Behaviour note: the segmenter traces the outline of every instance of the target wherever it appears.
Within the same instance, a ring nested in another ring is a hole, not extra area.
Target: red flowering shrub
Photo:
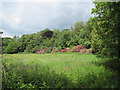
[[[75,47],[72,51],[73,52],[80,52],[81,49],[86,48],[81,45],[79,45]]]
[[[64,49],[63,49],[59,52],[66,52],[70,49],[68,48]]]
[[[41,48],[40,50],[36,52],[36,54],[40,54]]]

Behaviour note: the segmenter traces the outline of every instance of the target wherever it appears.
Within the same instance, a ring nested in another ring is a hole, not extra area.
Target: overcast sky
[[[78,2],[78,0],[65,0],[67,1],[53,0],[48,2],[48,0],[41,1],[39,0],[39,2],[36,0],[29,0],[29,2],[24,0],[25,1],[15,0],[7,0],[0,2],[0,22],[1,20],[0,27],[0,31],[1,29],[4,33],[3,36],[13,36],[17,35],[22,36],[20,35],[27,34],[37,32],[46,28],[48,28],[52,30],[56,28],[58,29],[69,28],[76,22],[80,21],[84,21],[84,22],[88,20],[92,15],[91,14],[91,10],[93,7],[92,1],[84,2]]]

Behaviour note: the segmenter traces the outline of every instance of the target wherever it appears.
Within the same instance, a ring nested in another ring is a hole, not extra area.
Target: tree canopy
[[[95,20],[94,24],[95,22],[94,28],[92,32],[92,47],[101,55],[112,57],[119,57],[120,59],[120,46],[119,48],[120,42],[120,29],[119,31],[120,25],[120,2],[97,2],[95,3],[96,7],[92,10],[92,13],[96,14],[95,15],[95,17],[93,19]]]

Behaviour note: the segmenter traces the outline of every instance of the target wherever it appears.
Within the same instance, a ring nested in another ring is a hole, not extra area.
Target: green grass
[[[68,53],[61,53],[57,54],[58,53],[54,54],[10,54],[4,55],[4,63],[6,67],[6,72],[4,76],[3,77],[3,88],[114,88],[118,87],[118,75],[116,71],[108,68],[106,68],[104,64],[102,64],[104,61],[94,55],[90,54],[86,54]],[[101,64],[98,65],[98,63],[101,63]]]

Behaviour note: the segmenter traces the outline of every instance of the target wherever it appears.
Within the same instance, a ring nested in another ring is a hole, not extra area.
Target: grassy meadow
[[[117,71],[112,69],[107,66],[106,62],[111,61],[106,59],[106,60],[99,58],[92,54],[87,54],[69,53],[55,53],[51,54],[8,54],[4,55],[3,61],[5,68],[3,71],[4,75],[3,76],[3,89],[10,88],[114,88],[118,87],[118,75]]]

